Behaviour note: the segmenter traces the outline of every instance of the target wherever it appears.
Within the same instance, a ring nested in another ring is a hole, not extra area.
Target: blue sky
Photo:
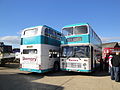
[[[46,25],[50,26],[55,29],[59,31],[60,31],[63,26],[71,24],[82,23],[86,23],[86,22],[90,24],[98,35],[99,35],[104,42],[110,42],[115,41],[120,42],[120,0],[0,0],[0,41],[4,41],[7,44],[13,44],[16,48],[18,44],[19,46],[19,38],[21,30],[27,27],[29,27],[39,25]]]

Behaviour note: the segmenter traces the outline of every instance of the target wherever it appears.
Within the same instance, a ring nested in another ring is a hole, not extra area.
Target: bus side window
[[[52,50],[49,50],[49,58],[52,58],[53,56],[53,54]]]
[[[59,58],[59,56],[60,56],[58,51],[53,50],[53,58]]]
[[[48,33],[51,35],[48,37],[52,37],[52,32],[53,34],[52,29],[51,30],[50,28]]]
[[[57,39],[60,40],[61,40],[61,34],[57,33]]]
[[[53,58],[56,58],[57,56],[56,52],[57,51],[53,50]]]
[[[54,37],[55,35],[55,39],[57,39],[57,33],[56,31]]]
[[[50,36],[48,34],[49,30],[47,27],[45,30],[45,36]]]

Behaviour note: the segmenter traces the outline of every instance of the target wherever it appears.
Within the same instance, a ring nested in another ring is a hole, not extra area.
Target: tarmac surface
[[[11,64],[6,64],[4,67],[0,66],[0,90],[120,90],[120,82],[116,82],[112,80],[110,80],[110,77],[108,73],[104,71],[100,72],[101,71],[97,71],[91,74],[86,73],[68,72],[58,71],[60,72],[50,72],[42,74],[26,72],[21,71],[18,69],[19,65],[18,63],[9,63]]]

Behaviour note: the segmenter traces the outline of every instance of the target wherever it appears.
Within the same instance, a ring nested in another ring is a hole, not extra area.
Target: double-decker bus
[[[85,23],[79,23],[81,24],[76,24],[64,26],[62,29],[62,32],[64,36],[62,39],[61,44],[61,51],[60,66],[61,70],[66,71],[84,72],[93,72],[91,71],[95,70],[96,65],[96,61],[101,58],[102,54],[102,44],[101,40],[98,36],[93,30],[90,26],[89,24]]]
[[[104,69],[107,70],[109,69],[109,61],[111,57],[112,59],[111,54],[112,56],[117,54],[116,53],[116,52],[120,52],[120,47],[105,47],[104,49],[103,47],[102,56],[102,57],[104,61]]]
[[[27,28],[26,28],[22,31],[21,38],[21,43],[20,50],[21,54],[20,59],[20,70],[25,71],[32,72],[43,73],[51,70],[55,70],[55,71],[59,70],[59,65],[60,57],[59,53],[61,42],[61,35],[63,35],[59,32],[50,27],[45,25],[40,25],[42,26],[38,26]]]
[[[104,57],[102,57],[105,61],[106,59],[108,64],[109,56],[110,55],[115,55],[116,52],[120,52],[120,47],[110,48],[112,47],[105,47],[107,48],[103,48],[102,56]]]

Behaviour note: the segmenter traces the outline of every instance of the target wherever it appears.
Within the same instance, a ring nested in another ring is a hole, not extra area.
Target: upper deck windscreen
[[[74,26],[76,27],[71,27],[63,28],[63,33],[66,37],[67,36],[75,34],[87,34],[88,33],[88,29],[87,26]]]
[[[26,36],[30,35],[28,36],[35,35],[36,35],[38,30],[37,28],[32,28],[34,29],[29,29],[24,31],[24,35]]]

